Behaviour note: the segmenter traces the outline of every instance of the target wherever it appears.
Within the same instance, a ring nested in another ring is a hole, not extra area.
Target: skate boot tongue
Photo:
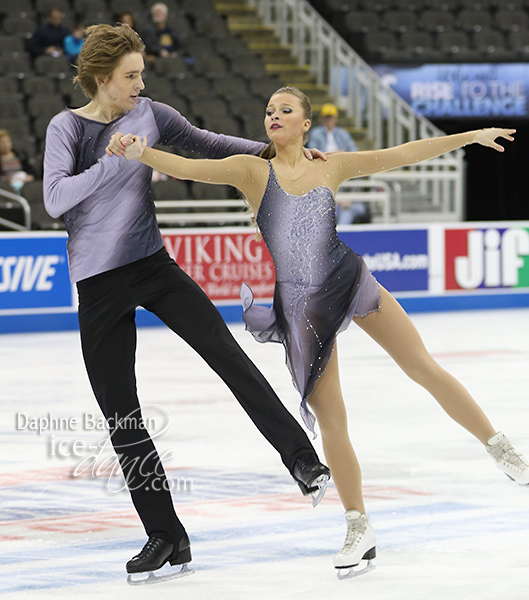
[[[502,441],[505,437],[503,433],[502,432],[498,432],[492,436],[488,439],[487,443],[489,446],[493,446]]]
[[[348,510],[350,511],[346,511],[345,516],[348,521],[351,520],[355,520],[361,517],[362,515],[361,511],[355,510]]]

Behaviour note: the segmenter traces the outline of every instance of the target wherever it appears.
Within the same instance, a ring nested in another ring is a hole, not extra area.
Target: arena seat
[[[314,7],[324,16],[330,14],[333,25],[368,62],[388,61],[393,62],[440,62],[448,59],[456,62],[501,61],[516,61],[524,59],[527,55],[526,50],[518,50],[515,44],[507,41],[507,36],[515,32],[529,31],[529,0],[315,0],[311,0]],[[431,43],[426,41],[417,45],[407,37],[422,33],[431,34]],[[377,32],[381,34],[390,32],[398,36],[395,48],[390,48],[388,35],[376,36]]]

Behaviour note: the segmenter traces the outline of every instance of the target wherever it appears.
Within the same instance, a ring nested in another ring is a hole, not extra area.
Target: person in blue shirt
[[[63,44],[65,56],[72,62],[76,62],[79,54],[84,43],[84,26],[79,23],[74,26],[71,34],[66,37]]]
[[[330,103],[323,105],[320,113],[321,125],[312,129],[309,135],[309,146],[313,146],[325,152],[338,151],[357,152],[358,148],[354,140],[347,130],[337,126],[338,116],[338,110],[336,106]]]
[[[354,140],[348,131],[342,128],[337,126],[338,116],[338,110],[336,106],[330,103],[323,104],[320,114],[321,124],[310,131],[308,145],[324,152],[342,151],[353,152],[357,152],[358,148]],[[366,205],[361,202],[351,202],[347,204],[337,203],[336,209],[337,225],[345,225],[360,221],[365,222],[368,220],[369,213]]]

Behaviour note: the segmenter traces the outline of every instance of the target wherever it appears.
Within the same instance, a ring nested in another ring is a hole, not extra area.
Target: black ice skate
[[[292,475],[298,484],[304,496],[311,495],[312,499],[313,507],[317,506],[325,494],[327,487],[327,483],[330,478],[330,470],[320,462],[315,454],[305,454],[298,458],[295,463]]]
[[[188,564],[191,560],[190,542],[186,533],[183,538],[181,539],[177,546],[160,538],[154,536],[150,536],[148,541],[138,555],[134,556],[126,565],[126,569],[129,574],[127,581],[130,585],[137,585],[155,583],[189,575],[195,571],[189,569]],[[168,561],[171,566],[178,565],[182,565],[181,569],[177,571],[173,571],[161,574],[156,574],[152,572],[161,569]],[[132,574],[144,574],[147,573],[147,577],[141,576],[133,578]]]

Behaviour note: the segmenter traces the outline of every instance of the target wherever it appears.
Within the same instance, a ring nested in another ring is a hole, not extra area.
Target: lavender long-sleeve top
[[[52,217],[63,217],[68,234],[68,253],[71,281],[76,282],[149,256],[163,247],[163,241],[155,216],[155,210],[151,192],[152,169],[135,160],[127,161],[124,157],[108,156],[104,152],[111,136],[118,131],[147,136],[147,145],[164,144],[212,158],[220,158],[235,154],[257,154],[265,147],[260,143],[209,132],[192,126],[179,112],[164,104],[141,98],[135,109],[108,123],[90,120],[65,109],[51,120],[47,130],[44,164],[44,201],[46,209]]]

